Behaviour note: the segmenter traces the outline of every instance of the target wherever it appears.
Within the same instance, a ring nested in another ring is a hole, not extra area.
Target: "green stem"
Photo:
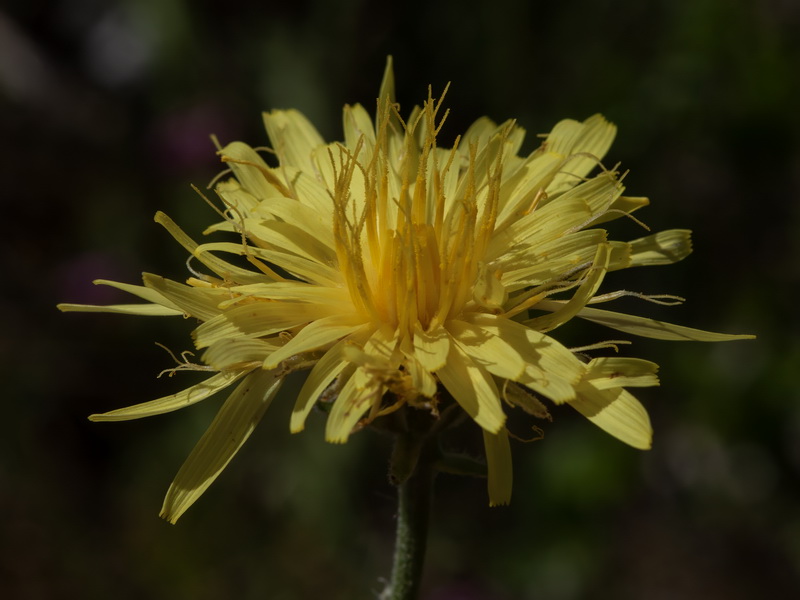
[[[416,600],[418,597],[425,556],[429,515],[432,502],[432,494],[434,471],[431,458],[423,451],[412,474],[398,485],[398,507],[395,549],[391,583],[389,589],[389,600]]]

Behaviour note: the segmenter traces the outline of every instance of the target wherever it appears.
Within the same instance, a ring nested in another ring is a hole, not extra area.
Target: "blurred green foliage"
[[[289,385],[249,443],[200,502],[173,528],[157,518],[160,501],[174,473],[214,413],[218,401],[141,423],[89,424],[86,415],[164,395],[187,385],[192,375],[153,378],[172,361],[153,341],[179,351],[189,347],[190,322],[56,313],[57,301],[112,303],[118,296],[88,283],[98,277],[136,282],[142,270],[184,278],[184,253],[150,219],[163,209],[197,237],[213,215],[188,184],[205,185],[219,169],[208,134],[264,145],[259,111],[277,107],[299,107],[329,140],[338,138],[341,105],[374,102],[386,54],[394,55],[399,99],[405,110],[451,81],[446,135],[454,136],[482,114],[499,121],[513,116],[530,132],[526,150],[559,119],[603,112],[621,128],[608,160],[629,169],[628,192],[654,201],[639,215],[656,229],[687,226],[695,231],[695,255],[680,265],[613,279],[619,287],[688,297],[680,309],[637,305],[633,310],[687,325],[759,336],[757,341],[715,346],[636,341],[633,352],[662,364],[662,387],[640,394],[654,418],[656,447],[647,454],[626,448],[563,407],[555,410],[543,441],[515,445],[515,494],[510,508],[488,509],[484,481],[440,476],[423,594],[427,600],[644,598],[731,599],[800,597],[800,426],[798,294],[800,222],[800,6],[788,0],[602,1],[529,2],[518,0],[377,4],[365,0],[219,3],[178,1],[8,0],[0,11],[0,132],[4,141],[2,337],[0,347],[6,382],[0,438],[0,598],[220,598],[374,598],[390,565],[394,498],[385,476],[389,441],[367,431],[341,447],[323,443],[320,414],[303,435],[289,436],[287,422],[293,395]],[[601,330],[580,326],[563,333],[577,344],[600,340]],[[628,222],[619,235],[637,237],[637,226]]]

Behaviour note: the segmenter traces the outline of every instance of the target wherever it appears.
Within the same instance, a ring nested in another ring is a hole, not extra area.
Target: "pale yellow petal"
[[[184,311],[158,291],[147,287],[99,279],[92,282],[97,285],[105,285],[116,288],[148,301],[150,303],[140,304],[92,305],[69,303],[60,303],[56,307],[63,312],[96,312],[150,316],[172,316],[183,315]]]
[[[566,322],[577,314],[596,293],[606,274],[612,248],[607,244],[599,244],[593,262],[585,279],[571,299],[562,305],[559,310],[554,311],[550,314],[526,320],[525,325],[539,331],[549,331]]]
[[[317,242],[323,244],[331,249],[335,247],[334,238],[331,223],[331,210],[332,202],[326,193],[326,202],[329,207],[327,211],[320,211],[316,206],[306,204],[301,201],[285,198],[273,198],[266,202],[261,202],[253,212],[254,219],[261,220],[278,220],[302,229],[317,240]]]
[[[569,403],[573,407],[599,427],[611,435],[631,446],[638,449],[650,449],[652,440],[652,430],[648,414],[642,405],[632,394],[621,388],[600,390],[587,383],[580,386],[577,398]]]
[[[385,390],[385,386],[381,378],[375,376],[363,367],[359,367],[344,385],[333,405],[326,424],[326,440],[333,443],[342,443],[346,442],[353,429],[367,410],[380,403]],[[397,345],[397,332],[379,329],[375,331],[365,345],[364,350],[367,354],[388,360],[393,359]]]
[[[473,299],[478,305],[491,310],[498,309],[504,304],[508,297],[508,293],[503,283],[504,273],[498,268],[491,268],[481,262],[478,266],[478,273],[474,284],[473,295]]]
[[[113,287],[131,294],[152,303],[161,305],[179,312],[183,312],[179,307],[162,294],[155,290],[148,287],[123,283],[100,279],[92,281],[96,285],[103,285]]]
[[[479,365],[494,375],[506,379],[517,380],[522,374],[526,366],[526,362],[515,348],[505,341],[500,336],[477,325],[457,320],[446,321],[445,327],[457,344]]]
[[[257,283],[268,281],[268,277],[260,273],[233,265],[213,255],[206,249],[201,249],[197,243],[193,240],[165,214],[159,211],[155,216],[155,221],[165,227],[172,237],[181,244],[184,248],[216,274],[226,280],[233,280],[240,284]]]
[[[249,437],[263,416],[283,382],[272,373],[256,370],[245,379],[227,399],[210,425],[179,470],[166,495],[160,515],[171,523],[175,523],[180,517],[204,492],[218,476]]]
[[[609,259],[608,270],[613,271],[630,267],[632,262],[632,252],[630,242],[610,241],[607,243],[611,246],[611,251]]]
[[[623,214],[629,214],[643,207],[649,205],[649,198],[643,197],[619,196],[609,207],[609,212],[599,216],[591,223],[595,225],[620,218]]]
[[[483,434],[488,476],[488,490],[490,506],[506,505],[510,502],[512,490],[513,475],[511,451],[507,432],[505,428],[501,428],[495,435],[483,429]]]
[[[447,360],[450,343],[450,339],[446,331],[443,327],[439,327],[430,332],[424,332],[417,323],[414,334],[414,356],[427,371],[434,372],[443,367]]]
[[[264,362],[264,369],[272,369],[277,367],[282,361],[299,354],[322,348],[336,341],[353,333],[365,324],[364,316],[357,314],[347,314],[345,315],[335,315],[316,320],[310,323],[302,329],[284,345],[271,354]]]
[[[713,342],[754,339],[754,335],[742,335],[715,333],[672,324],[653,319],[587,307],[580,310],[576,316],[621,331],[639,336],[672,341],[698,341]],[[553,301],[544,301],[537,304],[537,308],[541,308],[545,310],[555,310],[563,304]]]
[[[368,326],[364,326],[356,332],[345,338],[328,350],[312,369],[298,395],[290,419],[290,429],[293,434],[303,430],[307,416],[319,398],[337,377],[348,367],[348,363],[342,355],[342,349],[349,343],[363,344],[375,331]]]
[[[243,189],[259,200],[282,196],[281,192],[272,184],[268,181],[267,177],[275,179],[275,176],[271,174],[271,170],[258,153],[247,144],[237,141],[229,144],[219,151],[224,160],[230,158],[227,162]],[[222,187],[225,192],[231,189],[226,189]]]
[[[395,101],[395,81],[393,69],[393,60],[391,55],[388,55],[379,91],[378,99],[382,100],[386,99],[393,104]]]
[[[208,348],[202,356],[202,361],[218,370],[235,368],[250,365],[251,369],[254,362],[260,367],[266,357],[280,347],[275,340],[269,341],[247,338],[230,338],[219,341]]]
[[[324,144],[324,141],[315,128],[306,117],[296,110],[276,110],[263,114],[264,123],[271,142],[281,164],[298,168],[307,172],[313,172],[313,164],[311,158],[314,149]]]
[[[638,266],[649,266],[670,264],[685,259],[692,251],[691,234],[689,230],[674,229],[664,231],[628,242],[612,242],[612,254],[609,264],[609,271]]]
[[[547,188],[548,194],[555,195],[573,186],[589,173],[607,153],[616,135],[616,126],[608,121],[601,115],[595,114],[581,123],[570,119],[563,120],[557,123],[546,139],[544,144],[547,152],[563,157],[570,157],[564,164],[561,171]]]
[[[224,242],[205,243],[200,247],[208,256],[211,251],[226,252],[243,256],[247,254],[254,257],[276,265],[301,279],[324,286],[335,287],[342,281],[341,273],[334,267],[290,253],[274,250],[260,248],[249,246],[245,249],[241,243]],[[266,283],[272,280],[251,271],[252,276],[246,278],[235,276],[234,281],[241,284]]]
[[[405,364],[415,390],[421,395],[428,398],[432,398],[437,392],[437,385],[436,380],[432,373],[425,368],[414,355],[407,357]]]
[[[326,422],[325,435],[326,441],[333,443],[346,443],[353,429],[365,412],[371,408],[375,403],[379,401],[382,394],[382,385],[376,380],[367,378],[362,368],[358,368],[341,388]]]
[[[260,200],[243,188],[239,182],[233,178],[218,182],[214,189],[218,195],[231,210],[232,218],[237,219],[247,215],[258,207]],[[210,226],[203,233],[219,230],[232,230],[233,225],[228,221],[221,221],[223,222]]]
[[[591,360],[587,365],[587,372],[584,378],[596,388],[601,390],[616,387],[646,387],[659,385],[659,380],[656,374],[658,370],[658,364],[643,359],[624,357],[601,357]]]
[[[524,160],[511,178],[505,179],[501,186],[500,209],[497,222],[499,229],[503,229],[529,213],[537,206],[544,207],[547,202],[547,196],[545,190],[551,183],[563,162],[563,158],[547,152],[540,148]]]
[[[312,172],[306,172],[293,168],[288,167],[282,168],[282,172],[294,191],[295,195],[300,202],[318,213],[320,217],[326,218],[330,218],[333,212],[333,203],[330,192],[326,187],[321,179],[316,177]]]
[[[486,260],[491,261],[495,260],[515,249],[521,244],[544,244],[563,235],[571,229],[589,221],[592,215],[591,211],[587,203],[579,198],[567,198],[557,203],[552,203],[520,218],[502,229],[497,229],[490,242],[486,254]]]
[[[561,404],[572,401],[576,397],[575,385],[571,380],[548,370],[540,365],[550,362],[553,345],[539,350],[540,354],[543,358],[540,364],[529,364],[517,382],[549,399],[556,404]]]
[[[607,211],[613,205],[623,192],[624,187],[619,180],[616,171],[605,171],[588,180],[575,182],[573,187],[552,202],[555,203],[562,202],[568,199],[581,199],[588,205],[592,215],[597,216]],[[597,223],[598,219],[593,219],[591,223]]]
[[[207,379],[180,392],[154,400],[100,414],[93,414],[88,418],[93,421],[121,421],[137,419],[171,412],[194,404],[210,396],[228,386],[244,375],[248,371],[224,371],[216,374]]]
[[[469,416],[484,429],[492,433],[496,433],[501,430],[505,422],[505,414],[502,409],[497,388],[490,374],[483,368],[479,366],[455,343],[451,343],[446,364],[437,371],[438,378],[448,391]]]
[[[579,383],[585,372],[585,365],[568,349],[547,335],[500,316],[482,313],[472,313],[464,316],[464,320],[480,327],[489,333],[499,337],[516,351],[528,365],[517,381],[558,403],[568,401],[574,398],[574,386]]]
[[[322,264],[334,264],[336,260],[336,253],[332,246],[323,242],[311,233],[308,225],[300,225],[276,220],[244,219],[244,226],[250,239],[258,246],[291,253]]]
[[[146,286],[167,298],[186,314],[205,321],[215,317],[222,312],[218,307],[219,303],[230,296],[225,290],[219,288],[193,287],[172,281],[158,275],[143,273],[143,280]]]
[[[669,264],[683,260],[692,252],[691,237],[691,231],[678,229],[664,231],[629,242],[631,246],[631,266],[648,266]]]
[[[308,302],[329,305],[334,304],[340,307],[343,313],[347,307],[352,308],[352,302],[346,288],[340,287],[329,287],[297,281],[284,281],[259,284],[252,284],[244,286],[232,286],[229,290],[238,296],[231,303],[242,297],[259,297],[263,299]]]
[[[90,305],[67,303],[60,303],[56,307],[63,312],[93,312],[123,314],[145,316],[170,316],[183,315],[184,313],[167,307],[154,304],[130,304],[108,305]]]
[[[330,307],[308,303],[280,302],[262,302],[250,303],[234,307],[200,325],[193,334],[197,348],[204,348],[223,339],[237,337],[264,337],[321,318],[331,316],[332,311]]]
[[[606,231],[599,229],[591,229],[565,235],[545,244],[529,246],[509,255],[498,262],[503,268],[502,283],[510,292],[559,279],[565,274],[572,271],[582,265],[593,261],[599,244],[604,243],[606,239]]]
[[[354,152],[360,141],[362,145],[361,152],[359,159],[364,164],[368,164],[372,156],[372,150],[375,144],[375,127],[368,113],[360,103],[353,105],[345,105],[343,112],[343,124],[345,143],[349,151]]]

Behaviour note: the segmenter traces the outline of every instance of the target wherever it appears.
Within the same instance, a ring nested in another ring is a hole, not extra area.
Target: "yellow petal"
[[[619,180],[616,171],[604,171],[592,178],[584,181],[573,181],[571,188],[561,196],[551,202],[555,203],[562,202],[568,199],[579,199],[584,201],[588,206],[592,215],[596,216],[607,211],[613,205],[623,192],[624,187]],[[566,170],[570,170],[569,164]],[[591,223],[597,223],[594,219]]]
[[[258,153],[247,144],[240,142],[232,142],[219,151],[221,157],[233,159],[227,162],[243,189],[257,199],[262,200],[269,198],[282,196],[281,192],[271,183],[266,179],[271,170]]]
[[[192,405],[212,395],[242,377],[248,371],[224,371],[216,374],[202,382],[192,386],[180,392],[154,400],[101,414],[91,414],[89,420],[98,422],[131,420],[146,417],[167,413]]]
[[[392,103],[395,103],[395,82],[393,70],[393,62],[392,57],[390,54],[387,58],[384,72],[379,90],[378,98],[382,100],[385,99]]]
[[[241,215],[247,215],[258,207],[260,201],[248,191],[244,189],[236,179],[232,178],[216,183],[215,191],[223,200],[226,205],[234,209],[232,212],[235,218]],[[203,233],[218,230],[233,230],[232,224],[228,221],[222,221],[221,223],[208,227]]]
[[[552,338],[542,333],[500,316],[481,313],[472,313],[464,316],[465,321],[477,325],[489,333],[497,336],[510,345],[528,365],[517,381],[558,403],[568,401],[574,398],[574,385],[579,383],[585,372],[585,366],[572,352]]]
[[[181,244],[184,248],[216,274],[226,280],[235,280],[238,284],[257,283],[269,280],[265,275],[254,271],[235,266],[213,255],[205,249],[201,249],[197,243],[193,240],[165,214],[159,211],[155,216],[154,220],[166,228],[172,237]]]
[[[650,449],[652,440],[652,430],[648,414],[642,405],[632,394],[621,388],[599,390],[590,384],[586,383],[579,387],[577,398],[569,403],[572,406],[596,425],[611,435],[635,448],[642,449]]]
[[[218,342],[209,347],[202,356],[202,361],[218,370],[235,368],[250,363],[257,363],[259,367],[267,356],[273,352],[280,346],[276,343],[258,339],[242,338],[229,338]]]
[[[302,329],[284,345],[271,354],[264,362],[264,369],[274,369],[283,361],[295,355],[319,349],[353,333],[364,325],[364,317],[356,314],[348,315],[335,315],[313,321]]]
[[[517,380],[517,382],[551,400],[556,404],[560,404],[571,401],[576,397],[575,385],[568,379],[547,370],[537,364],[533,364],[528,366],[521,376]],[[546,347],[540,350],[542,357],[549,358],[551,348]]]
[[[521,163],[513,176],[506,180],[504,167],[504,181],[501,188],[501,209],[499,213],[497,223],[499,229],[503,229],[531,212],[534,206],[546,206],[547,196],[544,191],[552,182],[563,162],[563,158],[554,154],[550,154],[540,148]]]
[[[182,312],[181,309],[162,294],[155,290],[148,287],[128,284],[100,279],[92,281],[96,285],[103,285],[113,287],[131,294],[150,302],[161,305],[165,307],[170,308],[178,312]]]
[[[500,403],[498,391],[491,376],[486,370],[479,366],[455,343],[451,343],[446,364],[437,371],[437,376],[447,390],[470,417],[484,429],[492,433],[498,433],[503,426],[506,418]]]
[[[244,226],[250,239],[259,246],[292,253],[310,260],[325,264],[334,264],[336,259],[335,251],[332,246],[324,243],[310,232],[308,224],[300,225],[274,220],[244,219]]]
[[[678,229],[662,231],[658,233],[631,241],[631,266],[646,266],[670,264],[682,260],[692,252],[691,237],[691,231]]]
[[[369,378],[363,368],[359,367],[341,388],[326,422],[325,439],[332,443],[345,443],[351,434],[353,429],[363,414],[379,401],[382,394],[382,385],[377,380]]]
[[[495,268],[490,268],[484,263],[478,264],[478,273],[474,284],[473,297],[474,301],[480,306],[487,308],[491,310],[500,308],[504,303],[508,296],[506,289],[502,282],[502,275],[500,270]]]
[[[256,370],[245,379],[227,399],[210,425],[179,470],[166,495],[160,515],[171,523],[175,523],[180,517],[204,492],[218,476],[246,441],[261,419],[284,380],[275,377],[273,373]]]
[[[182,315],[184,312],[154,304],[130,304],[108,305],[90,305],[67,303],[60,303],[56,307],[63,312],[94,312],[124,314],[144,316],[171,316]]]
[[[219,251],[242,255],[248,254],[276,265],[303,280],[330,287],[335,287],[341,282],[342,278],[340,271],[328,265],[286,252],[248,246],[247,253],[241,243],[219,242],[202,244],[197,250],[204,252],[207,257],[211,251]],[[271,280],[265,276],[255,277],[256,273],[249,271],[251,277],[232,276],[233,280],[240,284],[246,284],[265,283]]]
[[[232,308],[200,325],[193,334],[197,348],[203,348],[224,339],[242,336],[251,338],[267,336],[330,315],[331,310],[329,307],[307,303],[279,302],[255,302]]]
[[[88,305],[83,304],[65,303],[58,304],[57,308],[64,312],[98,312],[150,316],[173,316],[185,314],[183,310],[159,292],[147,287],[99,279],[92,282],[97,285],[105,285],[116,288],[146,300],[151,303],[143,304]]]
[[[649,205],[649,199],[645,197],[633,197],[620,195],[614,200],[608,208],[610,212],[600,215],[592,221],[592,225],[597,225],[605,222],[614,220],[621,217],[622,213],[629,214],[645,206]]]
[[[316,212],[320,217],[330,219],[333,212],[333,203],[329,191],[321,180],[312,175],[313,171],[309,172],[305,172],[294,168],[281,166],[281,170],[294,191],[295,195],[300,203]],[[332,229],[328,226],[328,230]]]
[[[298,168],[309,173],[314,172],[313,164],[311,159],[314,149],[324,144],[324,141],[315,128],[306,117],[296,110],[277,110],[263,114],[264,123],[271,142],[282,166],[286,165]]]
[[[513,475],[511,450],[506,429],[502,427],[496,435],[483,429],[483,435],[488,475],[488,490],[490,502],[490,506],[505,505],[509,504],[511,498]]]
[[[380,403],[385,389],[382,379],[373,375],[369,370],[363,367],[359,367],[344,385],[333,405],[326,424],[326,440],[333,443],[342,443],[346,442],[353,429],[365,412],[375,405]],[[379,329],[375,331],[365,345],[364,352],[377,358],[395,362],[395,351],[398,340],[396,331],[392,331]]]
[[[522,374],[527,364],[515,348],[494,333],[474,324],[452,319],[445,324],[446,328],[461,349],[480,365],[492,374],[505,379],[517,380]]]
[[[240,286],[232,286],[229,290],[238,296],[251,297],[259,297],[263,299],[319,303],[324,305],[336,304],[345,312],[345,307],[353,308],[348,291],[341,287],[329,287],[297,281],[282,281]],[[233,303],[238,299],[234,298]]]
[[[547,151],[563,157],[572,157],[566,161],[562,170],[553,180],[552,184],[547,189],[549,195],[553,196],[570,188],[597,166],[599,160],[603,158],[609,149],[616,135],[616,126],[605,120],[602,115],[595,114],[581,123],[570,119],[563,120],[558,122],[546,139],[544,144]]]
[[[146,286],[167,298],[186,314],[205,321],[213,318],[223,312],[218,308],[218,304],[229,296],[225,289],[214,288],[197,288],[175,282],[154,274],[144,273],[143,280]]]
[[[616,387],[645,387],[660,385],[657,375],[658,365],[650,361],[636,358],[618,357],[601,357],[591,360],[587,365],[587,371],[585,378],[596,388],[601,390]]]
[[[486,254],[486,261],[493,261],[508,253],[521,244],[545,244],[563,235],[569,230],[587,222],[592,216],[591,210],[585,201],[579,198],[566,198],[556,203],[552,203],[542,208],[536,210],[514,221],[504,228],[496,229],[487,249]]]
[[[375,144],[375,128],[371,118],[366,110],[359,104],[353,105],[346,105],[343,111],[343,124],[345,144],[351,152],[355,151],[359,141],[363,139],[360,159],[363,164],[368,164],[372,156],[372,150]]]
[[[306,418],[320,396],[334,380],[349,365],[342,355],[342,349],[349,343],[363,344],[374,331],[368,327],[364,327],[336,344],[328,350],[312,369],[298,395],[290,420],[290,429],[293,434],[303,430]]]
[[[447,357],[449,352],[450,340],[446,330],[442,327],[439,327],[430,332],[424,332],[418,323],[415,328],[414,337],[414,355],[426,371],[434,372],[443,367],[447,361]]]
[[[754,339],[754,335],[740,335],[715,333],[667,323],[653,319],[586,307],[580,310],[577,316],[596,323],[631,334],[663,340],[680,341],[698,341],[713,342]],[[541,308],[552,311],[563,304],[553,301],[544,301],[537,304],[537,308]]]
[[[583,282],[570,300],[562,305],[560,309],[549,314],[531,319],[525,322],[527,326],[539,331],[549,331],[559,326],[578,314],[581,310],[597,291],[607,271],[611,251],[611,247],[607,244],[599,244],[597,248],[592,266]]]
[[[326,203],[329,207],[327,211],[321,211],[313,205],[309,206],[300,201],[287,198],[273,198],[266,202],[262,202],[253,212],[254,221],[262,221],[266,219],[282,221],[300,228],[329,248],[335,248],[334,238],[331,223],[331,208],[332,202],[325,192]]]
[[[432,398],[437,393],[437,385],[436,380],[432,374],[413,356],[407,357],[405,365],[408,370],[414,389],[421,395],[428,398]]]
[[[565,235],[545,244],[528,246],[517,252],[509,254],[498,262],[503,268],[502,281],[509,291],[515,291],[526,287],[535,286],[562,277],[564,273],[574,270],[578,266],[592,261],[597,251],[597,246],[606,241],[606,231],[599,229],[591,229]]]

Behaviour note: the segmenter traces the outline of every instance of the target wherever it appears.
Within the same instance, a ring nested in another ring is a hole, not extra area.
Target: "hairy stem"
[[[394,559],[391,582],[387,591],[389,600],[416,600],[418,597],[425,556],[429,515],[432,502],[432,492],[434,475],[433,460],[429,453],[423,450],[416,461],[416,467],[404,481],[398,482],[398,509]],[[403,443],[398,440],[397,450]]]

